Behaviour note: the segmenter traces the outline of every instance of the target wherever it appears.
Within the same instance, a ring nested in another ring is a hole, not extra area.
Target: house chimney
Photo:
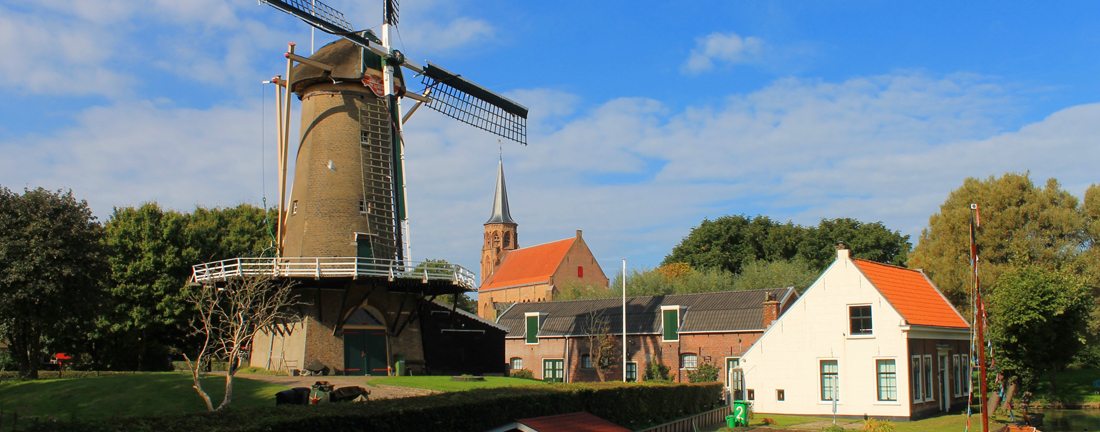
[[[766,297],[763,303],[763,326],[765,330],[767,329],[777,320],[779,312],[779,302],[775,300],[774,296],[770,293],[766,293]]]
[[[839,242],[836,247],[837,253],[837,260],[845,259],[849,258],[849,250],[843,242]]]
[[[576,230],[576,238],[581,238],[582,236],[582,230]]]

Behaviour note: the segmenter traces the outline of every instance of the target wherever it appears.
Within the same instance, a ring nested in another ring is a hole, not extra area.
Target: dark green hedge
[[[289,406],[225,411],[211,414],[130,418],[94,421],[42,423],[29,427],[27,431],[198,431],[278,431],[305,430],[422,431],[482,431],[500,426],[518,419],[585,411],[631,429],[637,429],[666,422],[716,407],[722,384],[579,383],[575,384],[549,384],[544,386],[488,389],[480,389],[404,399],[390,399],[354,404],[336,404],[313,406]]]

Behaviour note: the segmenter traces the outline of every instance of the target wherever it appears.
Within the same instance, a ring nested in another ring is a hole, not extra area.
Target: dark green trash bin
[[[737,400],[732,403],[731,414],[725,417],[727,423],[727,427],[731,428],[740,427],[748,427],[749,405],[749,401]]]

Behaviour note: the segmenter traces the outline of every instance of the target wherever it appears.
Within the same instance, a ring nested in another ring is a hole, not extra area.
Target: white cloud
[[[758,60],[764,48],[764,43],[762,39],[755,37],[742,37],[732,32],[727,34],[717,32],[696,39],[696,46],[691,52],[688,58],[681,67],[682,72],[692,74],[708,71],[714,68],[716,62],[732,64],[749,63]]]
[[[1100,135],[1100,103],[1070,107],[1014,131],[999,130],[997,118],[1019,102],[989,79],[966,75],[932,78],[912,72],[860,78],[838,83],[786,78],[747,95],[732,95],[720,106],[695,106],[677,112],[652,99],[623,98],[585,109],[573,95],[545,89],[518,91],[509,95],[534,110],[529,147],[503,142],[513,217],[520,223],[519,240],[525,246],[568,237],[580,228],[607,272],[624,256],[635,266],[654,266],[701,218],[748,212],[809,225],[824,217],[855,217],[915,235],[952,189],[962,184],[963,179],[1030,170],[1037,183],[1055,176],[1077,194],[1097,179],[1091,161],[1100,160],[1095,138]],[[10,187],[72,187],[77,196],[88,200],[101,217],[113,206],[152,200],[180,209],[258,201],[260,195],[259,114],[255,99],[205,110],[182,109],[147,101],[85,110],[76,126],[50,135],[0,143],[0,184]],[[408,180],[414,258],[444,258],[476,270],[482,226],[490,211],[498,147],[496,137],[426,109],[415,114],[406,131]],[[267,176],[273,184],[273,154],[269,146]],[[596,176],[613,179],[621,175],[622,181],[593,181]]]

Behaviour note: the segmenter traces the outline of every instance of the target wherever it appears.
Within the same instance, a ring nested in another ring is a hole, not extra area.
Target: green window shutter
[[[534,344],[538,343],[537,335],[538,331],[538,316],[527,316],[526,319],[526,343]]]
[[[663,339],[667,341],[673,341],[678,340],[678,310],[663,310]]]

